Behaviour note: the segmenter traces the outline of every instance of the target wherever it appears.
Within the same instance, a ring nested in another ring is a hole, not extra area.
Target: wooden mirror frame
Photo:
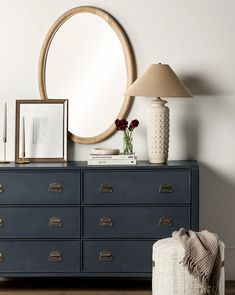
[[[55,35],[61,26],[69,19],[73,16],[80,13],[89,13],[94,14],[100,17],[107,23],[108,23],[117,35],[119,39],[122,46],[125,58],[126,67],[127,75],[127,84],[126,89],[133,83],[136,77],[136,67],[134,55],[132,48],[126,34],[118,22],[111,16],[106,12],[100,9],[95,7],[85,6],[76,7],[66,12],[59,17],[53,24],[47,34],[42,46],[40,54],[38,72],[38,80],[40,96],[43,101],[49,99],[46,88],[46,65],[49,49]],[[91,144],[99,142],[111,136],[115,132],[116,128],[114,121],[106,130],[99,134],[95,136],[89,137],[82,137],[75,135],[68,131],[68,138],[74,142],[84,144]],[[120,110],[117,116],[114,120],[117,118],[121,119],[126,118],[131,108],[133,101],[133,97],[125,96]]]

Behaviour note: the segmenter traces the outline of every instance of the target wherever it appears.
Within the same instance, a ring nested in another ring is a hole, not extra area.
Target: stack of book
[[[135,154],[127,154],[109,155],[98,155],[90,154],[88,161],[88,165],[136,165],[137,161]]]

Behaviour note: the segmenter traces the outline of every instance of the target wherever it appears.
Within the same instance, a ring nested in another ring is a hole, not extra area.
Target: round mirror
[[[47,35],[41,50],[39,65],[39,86],[40,94],[42,99],[49,99],[68,98],[69,102],[69,117],[68,122],[69,138],[74,141],[80,143],[96,143],[110,136],[115,130],[115,126],[114,122],[116,118],[125,118],[129,111],[133,100],[128,96],[124,96],[125,90],[131,85],[135,78],[135,65],[132,50],[127,38],[124,32],[118,23],[108,14],[102,10],[92,7],[77,7],[63,14],[52,26]]]

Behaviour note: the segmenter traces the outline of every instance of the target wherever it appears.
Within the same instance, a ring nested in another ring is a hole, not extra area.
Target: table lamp
[[[164,105],[168,102],[159,97],[192,97],[192,95],[185,85],[183,84],[168,64],[158,64],[151,64],[147,69],[127,90],[125,95],[132,96],[136,96],[157,97],[152,102],[150,107],[147,112],[147,133],[148,155],[150,163],[166,163],[168,158],[169,140],[169,108]]]

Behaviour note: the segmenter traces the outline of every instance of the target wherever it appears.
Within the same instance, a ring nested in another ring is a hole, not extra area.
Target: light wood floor
[[[10,280],[2,279],[0,282],[0,295],[151,295],[151,282],[139,282],[139,281],[128,283],[123,282],[119,281],[109,281],[105,280],[101,282],[94,281],[84,282],[80,282],[76,279],[69,280],[61,279],[51,280],[53,279],[46,280],[36,279],[38,280],[26,279]],[[235,281],[231,282],[226,282],[226,295],[235,295]]]

